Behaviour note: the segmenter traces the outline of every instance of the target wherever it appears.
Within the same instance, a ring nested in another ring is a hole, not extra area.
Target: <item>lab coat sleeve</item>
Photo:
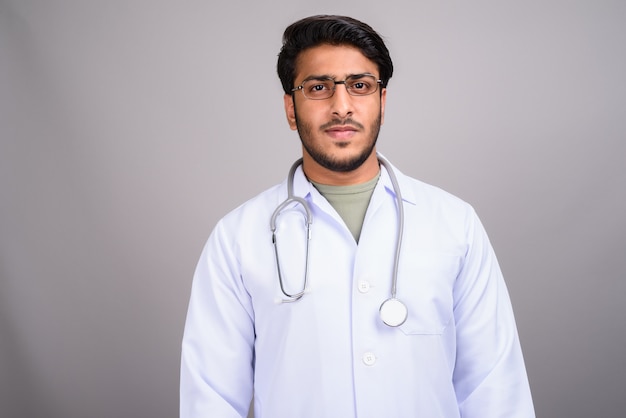
[[[236,249],[232,234],[227,234],[225,225],[221,220],[211,235],[202,253],[194,275],[182,346],[180,386],[180,418],[218,417],[226,418],[247,416],[253,389],[253,364],[254,326],[253,312],[248,294],[240,278]]]
[[[510,300],[496,257],[485,232],[478,218],[472,210],[467,223],[468,248],[462,268],[455,285],[455,299],[454,312],[457,336],[457,356],[453,378],[461,415],[465,418],[529,418],[535,415],[523,358]]]

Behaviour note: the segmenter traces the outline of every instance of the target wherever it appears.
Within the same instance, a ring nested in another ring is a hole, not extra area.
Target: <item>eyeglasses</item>
[[[291,90],[293,92],[301,90],[306,99],[319,100],[327,99],[333,96],[337,84],[344,84],[348,93],[353,96],[362,96],[374,94],[378,89],[378,85],[382,83],[382,80],[378,79],[372,74],[358,74],[349,76],[344,81],[337,81],[329,77],[323,77],[308,79],[304,81],[301,85],[296,87]]]

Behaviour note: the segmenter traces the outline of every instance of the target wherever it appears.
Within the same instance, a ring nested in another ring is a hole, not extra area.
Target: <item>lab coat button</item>
[[[376,361],[376,357],[373,353],[369,352],[368,352],[363,355],[362,359],[365,365],[370,366],[374,365]]]
[[[359,292],[364,293],[365,293],[369,292],[370,288],[370,286],[369,282],[362,280],[358,282],[358,288]]]

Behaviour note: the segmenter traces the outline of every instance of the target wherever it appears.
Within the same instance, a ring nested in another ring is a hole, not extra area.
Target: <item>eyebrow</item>
[[[312,80],[336,80],[337,78],[338,77],[333,75],[327,74],[323,75],[313,75],[309,76],[303,80],[302,81],[301,83]],[[376,77],[375,75],[370,73],[364,72],[365,73],[360,73],[348,74],[345,78],[345,79],[349,79],[360,78],[366,76],[373,76],[375,79]]]
[[[302,83],[312,80],[329,80],[327,79],[335,80],[336,78],[336,76],[330,75],[311,75],[302,80]]]

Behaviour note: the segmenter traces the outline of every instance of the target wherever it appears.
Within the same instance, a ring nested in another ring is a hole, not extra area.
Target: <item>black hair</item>
[[[307,49],[324,44],[335,45],[349,45],[358,48],[363,55],[375,63],[378,67],[382,87],[386,87],[393,72],[393,64],[388,50],[381,36],[368,25],[351,17],[331,15],[318,15],[305,18],[295,22],[287,27],[283,35],[283,44],[278,57],[277,70],[281,83],[286,94],[291,94],[294,87],[294,83],[297,59],[300,53]]]

